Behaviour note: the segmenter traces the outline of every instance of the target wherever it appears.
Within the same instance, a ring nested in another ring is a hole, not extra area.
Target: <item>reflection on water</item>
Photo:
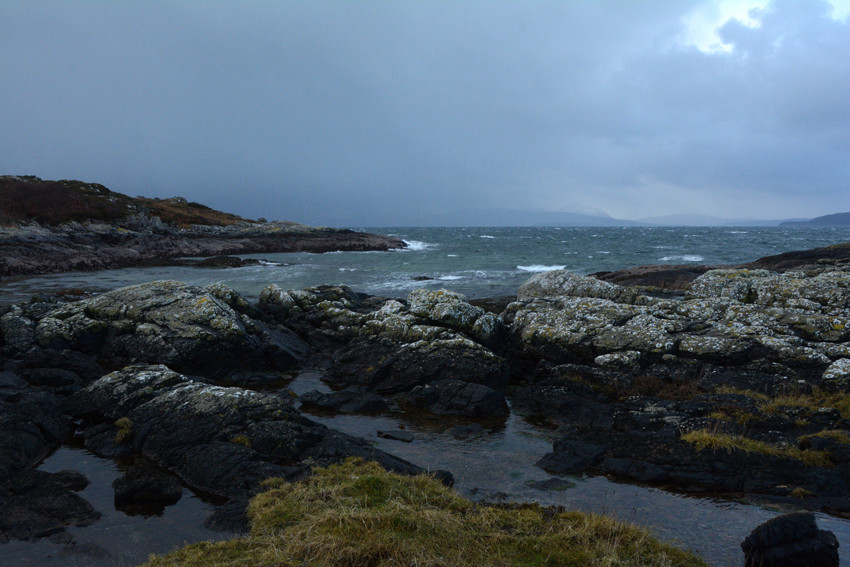
[[[565,490],[546,491],[528,486],[532,482],[553,478],[533,464],[552,447],[551,432],[534,427],[513,414],[504,423],[458,438],[449,431],[460,422],[439,418],[415,421],[390,415],[373,416],[308,414],[312,419],[370,441],[377,447],[429,469],[445,469],[454,473],[456,489],[469,498],[496,501],[530,501],[611,515],[621,520],[650,528],[657,536],[695,551],[717,567],[739,566],[744,558],[739,545],[752,529],[783,511],[713,499],[687,497],[656,489],[612,482],[603,477],[570,478],[576,485]],[[40,469],[53,472],[65,469],[79,470],[93,482],[79,494],[104,515],[91,526],[68,529],[76,543],[70,547],[41,540],[33,543],[14,542],[0,546],[2,565],[29,567],[78,566],[97,567],[137,565],[153,553],[163,553],[192,542],[232,537],[232,534],[212,532],[202,525],[215,508],[186,489],[179,503],[166,508],[161,516],[128,516],[114,509],[112,482],[122,474],[113,461],[96,457],[84,450],[66,447],[57,451],[43,463]],[[819,527],[833,531],[838,538],[843,556],[850,547],[850,522],[818,513]],[[312,389],[329,390],[321,381],[321,372],[308,370],[297,375],[287,388],[300,395]],[[376,431],[401,429],[414,433],[415,438],[410,444],[379,437]],[[841,565],[850,565],[846,558]]]
[[[145,561],[151,553],[165,553],[191,542],[227,538],[233,535],[209,530],[203,527],[204,521],[215,508],[185,488],[181,499],[158,516],[129,516],[115,509],[112,482],[122,474],[117,465],[111,460],[97,457],[83,449],[63,447],[45,460],[39,468],[46,471],[77,470],[91,480],[91,485],[78,493],[102,514],[102,518],[89,526],[68,528],[67,532],[73,537],[74,544],[62,545],[43,540],[32,542],[11,542],[0,547],[1,565],[28,567],[64,567],[68,566],[91,567],[133,566]]]
[[[533,464],[552,448],[551,433],[533,426],[513,413],[501,428],[490,430],[482,436],[457,439],[449,431],[454,424],[442,418],[426,421],[411,421],[388,416],[322,415],[308,414],[315,420],[353,435],[365,438],[379,448],[431,470],[444,469],[454,473],[456,488],[465,496],[475,499],[497,500],[505,495],[509,501],[536,502],[614,516],[618,519],[649,528],[658,536],[694,551],[717,567],[737,566],[744,563],[740,543],[756,526],[777,515],[789,511],[735,503],[718,499],[696,498],[672,493],[657,489],[613,482],[601,476],[569,478],[576,483],[575,487],[559,491],[548,491],[531,488],[528,483],[554,478]],[[818,514],[818,527],[834,531],[839,541],[842,558],[841,565],[850,565],[850,521]],[[297,395],[313,389],[328,390],[320,381],[320,373],[307,370],[298,376],[289,386]],[[404,443],[377,437],[376,430],[392,430],[401,427],[415,434],[414,442]]]

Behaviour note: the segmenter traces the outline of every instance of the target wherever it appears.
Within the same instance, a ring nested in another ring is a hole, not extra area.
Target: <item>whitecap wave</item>
[[[441,276],[435,279],[442,281],[452,281],[464,279],[463,278],[462,276],[454,275],[447,275],[445,276]]]
[[[403,250],[416,251],[420,251],[425,250],[431,248],[435,246],[435,244],[418,241],[412,240],[402,240],[407,244],[407,248]]]
[[[526,266],[518,265],[517,268],[518,270],[528,272],[544,272],[564,269],[567,266],[563,265],[530,265]]]
[[[672,256],[666,256],[658,259],[662,262],[671,262],[675,261],[688,262],[700,262],[704,260],[704,257],[697,255],[676,255]]]
[[[480,238],[489,239],[493,239],[497,238],[495,236],[487,235],[480,235]]]

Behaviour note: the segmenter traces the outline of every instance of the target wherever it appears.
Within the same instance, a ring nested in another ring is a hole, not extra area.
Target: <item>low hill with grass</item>
[[[219,211],[195,202],[190,202],[181,197],[163,199],[140,197],[131,197],[111,190],[100,184],[71,180],[48,181],[34,176],[0,176],[0,223],[7,225],[35,220],[41,224],[54,225],[70,222],[98,221],[108,223],[119,221],[136,214],[143,213],[158,217],[164,222],[181,227],[193,225],[225,226],[248,220],[236,215]]]
[[[343,229],[309,226],[286,220],[251,220],[178,197],[163,199],[128,196],[111,190],[100,184],[73,180],[48,181],[34,176],[0,176],[0,277],[83,270],[89,271],[134,266],[185,264],[179,258],[206,258],[255,253],[355,251],[381,251],[407,247],[401,239]],[[240,259],[229,258],[222,266],[240,266]]]
[[[535,566],[583,567],[588,565],[705,567],[706,563],[694,555],[658,541],[646,531],[603,516],[529,504],[491,506],[472,503],[429,476],[403,476],[383,470],[377,464],[352,459],[325,469],[316,469],[314,476],[293,485],[275,478],[266,482],[269,490],[256,496],[248,507],[253,528],[245,537],[222,542],[203,542],[150,560],[147,567],[232,567],[249,565],[337,567],[380,566],[460,567]]]

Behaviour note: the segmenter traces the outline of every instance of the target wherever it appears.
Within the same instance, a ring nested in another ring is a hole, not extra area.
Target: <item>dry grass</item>
[[[182,198],[156,199],[140,197],[135,198],[112,191],[101,185],[71,180],[51,181],[33,178],[19,179],[3,176],[0,180],[0,224],[9,225],[21,221],[35,220],[42,224],[55,225],[71,221],[83,222],[88,221],[115,222],[143,209],[147,209],[150,215],[159,217],[165,222],[184,227],[195,224],[224,226],[246,220],[236,215],[215,210],[199,203],[189,202]]]
[[[832,466],[828,453],[823,451],[807,450],[802,450],[796,447],[783,447],[762,442],[738,435],[731,435],[702,429],[685,433],[680,437],[684,441],[693,444],[698,451],[707,449],[716,450],[724,450],[728,452],[739,451],[750,453],[756,453],[797,460],[811,466]]]
[[[427,476],[405,477],[386,472],[375,464],[351,459],[342,464],[317,470],[315,475],[302,483],[288,484],[276,479],[268,483],[270,489],[254,498],[249,509],[253,528],[247,537],[224,542],[195,544],[165,556],[151,558],[150,567],[179,566],[229,567],[252,565],[344,567],[415,566],[420,567],[457,566],[585,566],[589,565],[632,566],[705,566],[703,560],[654,539],[645,531],[605,517],[531,505],[496,507],[475,505]]]

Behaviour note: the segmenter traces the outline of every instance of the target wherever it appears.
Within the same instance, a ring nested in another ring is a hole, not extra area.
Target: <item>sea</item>
[[[564,268],[582,275],[650,264],[736,264],[787,251],[802,250],[850,241],[850,228],[806,227],[461,227],[436,228],[364,227],[357,229],[402,238],[408,245],[406,249],[386,252],[284,253],[266,253],[241,256],[260,260],[259,264],[238,268],[152,267],[53,274],[0,280],[0,302],[5,304],[24,300],[37,293],[50,293],[70,289],[102,291],[158,279],[173,279],[199,285],[222,282],[250,299],[256,299],[263,288],[272,283],[288,290],[323,284],[346,284],[358,292],[389,297],[404,297],[415,288],[450,289],[474,298],[511,296],[534,273]]]
[[[584,274],[650,264],[737,264],[788,251],[802,250],[850,241],[850,228],[718,227],[539,228],[507,227],[429,228],[365,227],[360,230],[399,237],[409,245],[406,249],[386,252],[289,253],[245,255],[260,260],[259,264],[239,268],[153,267],[42,275],[0,280],[0,303],[26,301],[33,295],[72,290],[102,291],[153,280],[171,279],[201,285],[219,282],[254,300],[265,286],[274,283],[288,290],[323,284],[345,284],[359,292],[388,297],[403,297],[416,288],[443,288],[461,292],[470,298],[509,297],[533,274],[561,268]],[[534,482],[552,478],[533,464],[552,448],[553,432],[533,425],[513,413],[504,424],[478,436],[459,440],[447,432],[447,420],[422,421],[395,414],[368,416],[308,414],[309,418],[368,440],[376,446],[429,469],[452,470],[458,490],[466,497],[488,500],[532,501],[605,514],[648,528],[657,536],[698,553],[714,567],[740,566],[744,557],[738,544],[759,524],[790,509],[705,497],[697,498],[653,488],[615,482],[604,477],[570,477],[572,488],[546,492],[532,487]],[[162,553],[194,541],[231,536],[204,529],[204,520],[219,504],[186,488],[182,500],[157,515],[130,517],[113,507],[111,482],[120,475],[120,464],[91,454],[81,447],[70,446],[59,449],[39,466],[43,470],[78,469],[94,481],[82,494],[105,516],[90,527],[68,529],[76,543],[72,547],[44,541],[0,544],[0,564],[34,567],[50,567],[70,564],[91,567],[139,564],[151,553]],[[841,565],[850,565],[850,521],[820,513],[816,514],[820,528],[834,531],[840,543]],[[297,395],[313,389],[328,390],[317,369],[303,369],[286,387]],[[377,431],[402,427],[416,436],[412,444],[378,438]]]

